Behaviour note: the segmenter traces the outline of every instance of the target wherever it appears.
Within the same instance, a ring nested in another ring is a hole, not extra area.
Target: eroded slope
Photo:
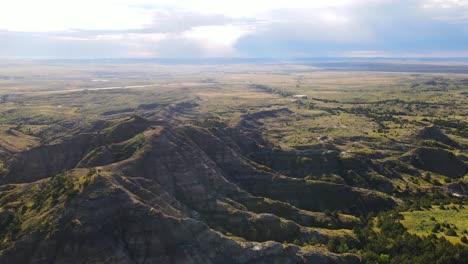
[[[229,136],[194,127],[175,127],[163,121],[152,121],[134,117],[92,134],[84,135],[90,139],[77,150],[73,150],[73,142],[81,142],[82,135],[57,144],[35,148],[16,155],[8,164],[9,171],[2,176],[3,185],[0,194],[2,230],[3,237],[1,260],[18,263],[39,263],[53,261],[57,263],[153,263],[157,262],[170,263],[351,263],[360,261],[355,255],[338,255],[329,253],[323,248],[301,246],[312,240],[325,244],[334,236],[348,236],[351,242],[353,238],[349,229],[359,223],[358,218],[343,214],[331,215],[317,211],[340,209],[344,212],[354,214],[382,210],[394,206],[393,200],[381,193],[340,185],[289,177],[257,164],[243,154],[248,149],[254,151],[269,147],[240,131]],[[36,223],[48,223],[39,229]],[[250,144],[233,144],[237,141]],[[232,144],[226,144],[228,136]]]

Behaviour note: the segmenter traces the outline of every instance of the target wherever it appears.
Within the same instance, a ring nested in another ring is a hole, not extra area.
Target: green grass
[[[151,120],[163,119],[175,125],[197,125],[207,128],[221,123],[232,128],[245,126],[243,131],[257,131],[274,146],[293,152],[299,149],[313,152],[310,157],[306,155],[287,156],[294,169],[303,169],[291,177],[304,177],[311,194],[298,199],[298,207],[321,210],[321,202],[340,208],[355,196],[354,192],[334,192],[340,186],[319,182],[323,180],[363,188],[355,190],[365,197],[371,195],[386,200],[391,196],[411,199],[448,182],[448,177],[432,173],[429,180],[424,179],[425,172],[415,168],[400,157],[409,151],[426,144],[437,147],[437,142],[420,142],[412,136],[423,127],[439,124],[440,130],[461,144],[468,144],[466,128],[452,127],[455,119],[462,125],[468,123],[466,95],[468,75],[456,74],[444,75],[447,85],[432,85],[427,82],[441,75],[373,72],[328,72],[297,65],[229,65],[207,66],[119,65],[69,65],[62,67],[48,65],[0,66],[3,75],[23,77],[0,81],[0,175],[12,154],[40,145],[56,143],[83,133],[103,133],[112,138],[114,129],[120,135],[119,122],[137,114]],[[48,233],[54,232],[56,222],[72,197],[83,190],[92,178],[85,169],[71,170],[69,177],[58,176],[33,183],[16,185],[0,192],[0,214],[12,214],[7,226],[0,226],[0,250],[7,248],[23,236],[37,231]],[[468,209],[450,206],[445,211],[434,205],[430,210],[403,212],[404,218],[401,222],[411,233],[420,236],[436,235],[458,245],[462,236],[468,236]],[[84,160],[93,163],[93,158],[99,161],[101,151],[116,161],[128,158],[144,146],[145,133],[132,138],[94,150]],[[324,228],[304,227],[308,231],[317,231],[329,237],[356,237],[351,229],[340,229],[325,212],[303,211]],[[341,222],[357,227],[363,219],[333,211]],[[149,85],[155,86],[126,89],[98,90],[95,87]],[[387,194],[370,192],[383,183],[391,183]],[[185,111],[174,106],[184,101],[196,105]],[[448,149],[458,155],[468,156],[466,148]],[[291,98],[290,94],[306,94],[308,99],[300,101]],[[343,170],[328,173],[327,163]],[[288,230],[288,221],[281,220],[280,230]],[[384,165],[389,174],[372,169]],[[260,84],[272,89],[256,89],[252,84]],[[302,248],[318,246],[324,249],[324,245],[312,243]],[[108,79],[108,82],[92,82],[92,79]],[[322,155],[329,151],[336,153],[336,165],[334,155]],[[263,206],[276,206],[267,200]],[[267,163],[257,165],[267,170]],[[287,241],[297,244],[292,236]],[[437,223],[440,229],[432,232]],[[236,236],[235,241],[244,240]],[[34,75],[24,74],[35,71]]]
[[[65,174],[61,174],[51,178],[32,183],[16,185],[9,189],[1,192],[0,205],[0,214],[8,215],[0,227],[0,252],[10,247],[14,246],[14,242],[25,235],[37,232],[44,234],[46,237],[52,234],[55,230],[61,213],[66,207],[68,202],[85,188],[94,177],[95,171],[84,169],[77,169]]]
[[[445,210],[440,209],[440,206],[432,206],[430,210],[407,212],[400,213],[405,217],[401,222],[407,229],[410,233],[422,236],[427,236],[431,234],[437,235],[438,237],[443,236],[452,243],[461,243],[460,239],[463,235],[468,237],[468,206],[464,206],[464,208],[460,209],[460,205],[445,205]],[[440,231],[436,232],[431,232],[436,224],[444,225],[448,224],[451,228],[444,227],[440,228]],[[452,229],[458,234],[455,236],[450,236],[446,234],[448,229]]]

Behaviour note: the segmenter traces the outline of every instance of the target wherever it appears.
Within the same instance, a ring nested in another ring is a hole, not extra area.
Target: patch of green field
[[[410,233],[422,236],[427,236],[434,233],[438,237],[442,236],[453,243],[463,243],[459,240],[464,236],[468,237],[468,208],[465,206],[451,204],[447,205],[441,207],[442,206],[432,206],[429,210],[406,212],[401,213],[405,218],[400,222],[407,228]],[[453,230],[454,232],[448,231]]]

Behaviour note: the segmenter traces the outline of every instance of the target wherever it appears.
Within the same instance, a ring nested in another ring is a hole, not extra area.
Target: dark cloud
[[[243,37],[237,42],[236,47],[241,53],[251,56],[286,57],[307,54],[314,56],[333,56],[359,51],[380,51],[392,54],[432,54],[464,52],[468,50],[468,23],[451,23],[434,15],[434,10],[422,8],[421,1],[395,1],[386,3],[372,4],[348,10],[349,21],[343,24],[323,23],[313,18],[321,15],[314,10],[305,10],[277,13],[273,23],[266,25],[264,29]],[[286,17],[303,17],[308,11],[311,18],[307,19],[290,21]]]

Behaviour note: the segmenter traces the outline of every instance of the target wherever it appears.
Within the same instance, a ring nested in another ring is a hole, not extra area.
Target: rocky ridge
[[[343,228],[350,228],[360,222],[356,216],[366,212],[385,210],[395,205],[394,201],[383,193],[337,184],[287,176],[250,159],[248,153],[268,150],[271,146],[254,135],[238,130],[210,130],[190,126],[176,127],[164,121],[152,121],[137,117],[131,117],[94,133],[82,134],[60,143],[41,146],[15,155],[7,164],[7,172],[1,176],[0,204],[5,210],[0,212],[1,234],[6,238],[1,245],[0,262],[11,263],[241,263],[359,263],[359,258],[354,255],[339,255],[327,252],[320,248],[299,246],[312,240],[325,244],[330,238],[347,234]],[[323,213],[324,210],[339,210],[344,213],[334,217]],[[48,224],[32,225],[34,221]],[[337,232],[326,232],[323,228],[331,229]]]

